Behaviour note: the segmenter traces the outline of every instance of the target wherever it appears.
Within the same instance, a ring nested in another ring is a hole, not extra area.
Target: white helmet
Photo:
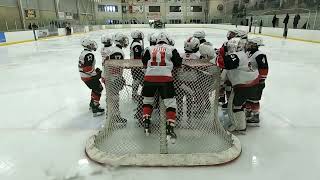
[[[236,29],[228,31],[227,35],[227,39],[229,40],[235,37],[238,37],[243,39],[247,39],[247,36],[248,32],[242,30]]]
[[[156,45],[157,41],[157,35],[156,37],[155,33],[150,33],[148,36],[148,38],[150,45]]]
[[[238,37],[243,39],[247,39],[248,37],[247,36],[248,32],[241,30],[237,29],[234,31],[236,34],[235,38],[236,37]]]
[[[235,37],[236,35],[236,34],[235,30],[229,30],[227,34],[227,39],[229,40]]]
[[[264,46],[263,39],[259,37],[255,37],[257,38],[248,38],[247,40],[247,44],[255,44],[257,46]]]
[[[158,34],[157,39],[157,44],[160,44],[158,43],[163,42],[167,44],[170,44],[170,38],[168,34],[164,32],[162,32]]]
[[[112,38],[108,35],[103,35],[101,38],[101,43],[105,45],[110,46],[112,45]]]
[[[125,35],[121,33],[117,33],[113,36],[113,40],[116,45],[120,45],[122,47],[126,48],[128,46],[129,42],[129,38]]]
[[[215,51],[211,43],[209,42],[205,42],[201,44],[199,48],[199,53],[200,51],[201,56],[205,57],[207,59],[214,59],[216,55],[215,52]]]
[[[140,30],[136,30],[132,32],[131,33],[131,37],[134,39],[142,39],[140,40],[144,39],[144,35],[143,32],[139,31]]]
[[[227,50],[228,54],[244,50],[245,44],[246,44],[246,40],[244,40],[238,37],[237,37],[230,39],[227,43]]]
[[[87,50],[91,50],[96,51],[98,47],[97,43],[93,40],[86,38],[85,38],[81,40],[81,44],[83,47],[89,49]]]
[[[196,31],[195,33],[194,31],[193,37],[198,38],[200,40],[204,39],[206,35],[204,31]]]
[[[187,51],[194,52],[194,53],[198,51],[199,49],[200,42],[199,39],[198,39],[194,37],[189,37],[184,43],[184,50]]]

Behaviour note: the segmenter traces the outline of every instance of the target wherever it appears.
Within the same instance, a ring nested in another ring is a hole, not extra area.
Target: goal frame
[[[166,131],[165,118],[164,114],[165,110],[163,102],[160,104],[161,114],[160,116],[162,121],[159,128],[160,132],[159,138],[160,144],[160,154],[143,154],[139,153],[137,154],[129,153],[124,155],[114,154],[102,151],[96,145],[102,139],[97,136],[107,137],[109,133],[111,133],[109,128],[111,125],[111,121],[106,116],[106,125],[101,129],[91,136],[87,141],[85,147],[85,152],[89,159],[100,164],[106,165],[117,166],[141,166],[164,167],[174,167],[197,166],[207,166],[223,164],[230,162],[234,160],[240,156],[242,149],[240,141],[236,136],[230,133],[225,130],[225,132],[232,142],[232,146],[222,152],[198,153],[183,154],[181,153],[169,154],[168,152],[166,138]],[[119,63],[119,60],[113,60],[109,61],[104,65],[106,70],[106,66],[125,68],[136,68],[143,67],[141,61],[136,61],[134,64],[132,59],[130,60],[126,59]],[[217,112],[215,112],[215,117],[211,121],[215,121],[219,119]],[[215,97],[219,96],[219,91],[215,89]],[[214,100],[214,104],[218,105],[218,99],[216,98]],[[220,78],[216,81],[220,84]],[[214,112],[219,110],[215,107]],[[211,66],[216,66],[212,64],[208,64]],[[106,107],[110,108],[110,104]],[[218,122],[217,124],[219,127],[220,125]],[[108,112],[111,109],[107,109]],[[183,63],[187,66],[188,64]]]

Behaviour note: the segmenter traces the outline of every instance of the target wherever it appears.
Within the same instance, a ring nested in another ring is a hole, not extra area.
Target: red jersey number
[[[152,57],[151,66],[166,66],[165,59],[165,48],[160,48],[162,49],[153,49],[152,53]],[[160,53],[160,62],[161,63],[157,62],[157,54]]]

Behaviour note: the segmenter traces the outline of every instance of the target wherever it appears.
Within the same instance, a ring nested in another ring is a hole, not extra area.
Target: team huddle
[[[268,64],[266,56],[263,52],[259,51],[259,47],[263,45],[262,38],[248,38],[246,32],[238,30],[229,31],[227,35],[228,40],[218,49],[213,48],[212,44],[205,39],[205,32],[201,31],[195,32],[192,37],[188,37],[184,43],[184,53],[179,53],[175,47],[175,42],[167,33],[163,32],[157,34],[148,34],[149,46],[144,48],[144,35],[141,31],[137,30],[131,33],[132,41],[130,47],[130,59],[134,61],[140,61],[144,68],[131,69],[132,80],[132,99],[138,103],[136,112],[134,116],[141,124],[147,137],[151,132],[150,128],[153,110],[157,104],[153,102],[158,101],[157,96],[161,97],[166,110],[165,111],[167,134],[167,138],[173,142],[176,140],[177,136],[174,129],[179,123],[183,115],[183,99],[186,98],[187,107],[186,115],[189,120],[193,111],[190,107],[194,104],[201,109],[210,110],[210,89],[203,91],[198,88],[200,80],[206,80],[207,83],[213,82],[210,76],[197,71],[193,71],[191,67],[184,65],[183,62],[188,61],[201,61],[213,63],[221,69],[221,84],[219,102],[223,109],[228,107],[228,100],[232,93],[233,100],[229,104],[232,105],[232,122],[228,129],[230,131],[245,131],[247,126],[251,124],[257,124],[260,122],[259,115],[260,101],[268,72]],[[123,77],[123,69],[114,67],[107,69],[105,73],[95,66],[95,58],[92,52],[97,50],[97,42],[86,38],[81,40],[81,44],[84,48],[79,58],[79,70],[82,81],[91,89],[91,100],[89,106],[94,116],[98,116],[104,114],[104,109],[100,107],[100,99],[103,88],[102,82],[106,86],[113,86],[106,100],[115,102],[112,108],[109,108],[108,115],[115,119],[119,123],[126,124],[127,120],[121,116],[119,108],[119,93],[126,84],[126,80]],[[129,38],[125,35],[121,33],[117,33],[112,36],[102,36],[101,41],[104,47],[101,49],[102,65],[111,60],[123,60],[125,57],[123,50],[129,45]],[[199,95],[197,100],[188,93],[188,89],[195,92]],[[142,86],[142,93],[138,92],[139,86]],[[173,73],[180,69],[179,74]]]

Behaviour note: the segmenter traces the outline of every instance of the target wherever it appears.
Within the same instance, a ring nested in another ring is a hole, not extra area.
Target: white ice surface
[[[247,135],[239,137],[242,143],[243,151],[239,159],[227,165],[211,167],[175,168],[103,168],[87,161],[84,152],[85,142],[90,135],[102,125],[104,117],[93,118],[88,109],[88,104],[90,92],[80,80],[77,67],[78,63],[78,57],[81,51],[79,43],[81,35],[72,36],[15,45],[0,47],[0,100],[1,104],[0,113],[0,180],[32,180],[61,179],[65,176],[70,179],[87,179],[94,180],[107,179],[144,180],[184,179],[188,180],[201,179],[233,179],[244,180],[251,179],[268,180],[273,179],[320,180],[320,109],[320,84],[318,79],[320,66],[319,56],[320,44],[315,44],[267,37],[263,37],[266,45],[262,50],[266,52],[268,56],[270,71],[262,103],[261,116],[262,122],[260,128],[252,128],[248,130]],[[197,29],[166,29],[174,38],[179,51],[183,49],[183,41]],[[226,31],[210,29],[204,29],[208,35],[208,40],[218,48],[225,39]],[[130,29],[100,31],[86,34],[99,42],[101,34],[122,31],[129,34]],[[97,65],[101,65],[101,59],[97,51]],[[141,29],[145,32],[154,31],[149,29]],[[126,50],[127,58],[130,53]],[[104,106],[104,97],[101,104]]]

